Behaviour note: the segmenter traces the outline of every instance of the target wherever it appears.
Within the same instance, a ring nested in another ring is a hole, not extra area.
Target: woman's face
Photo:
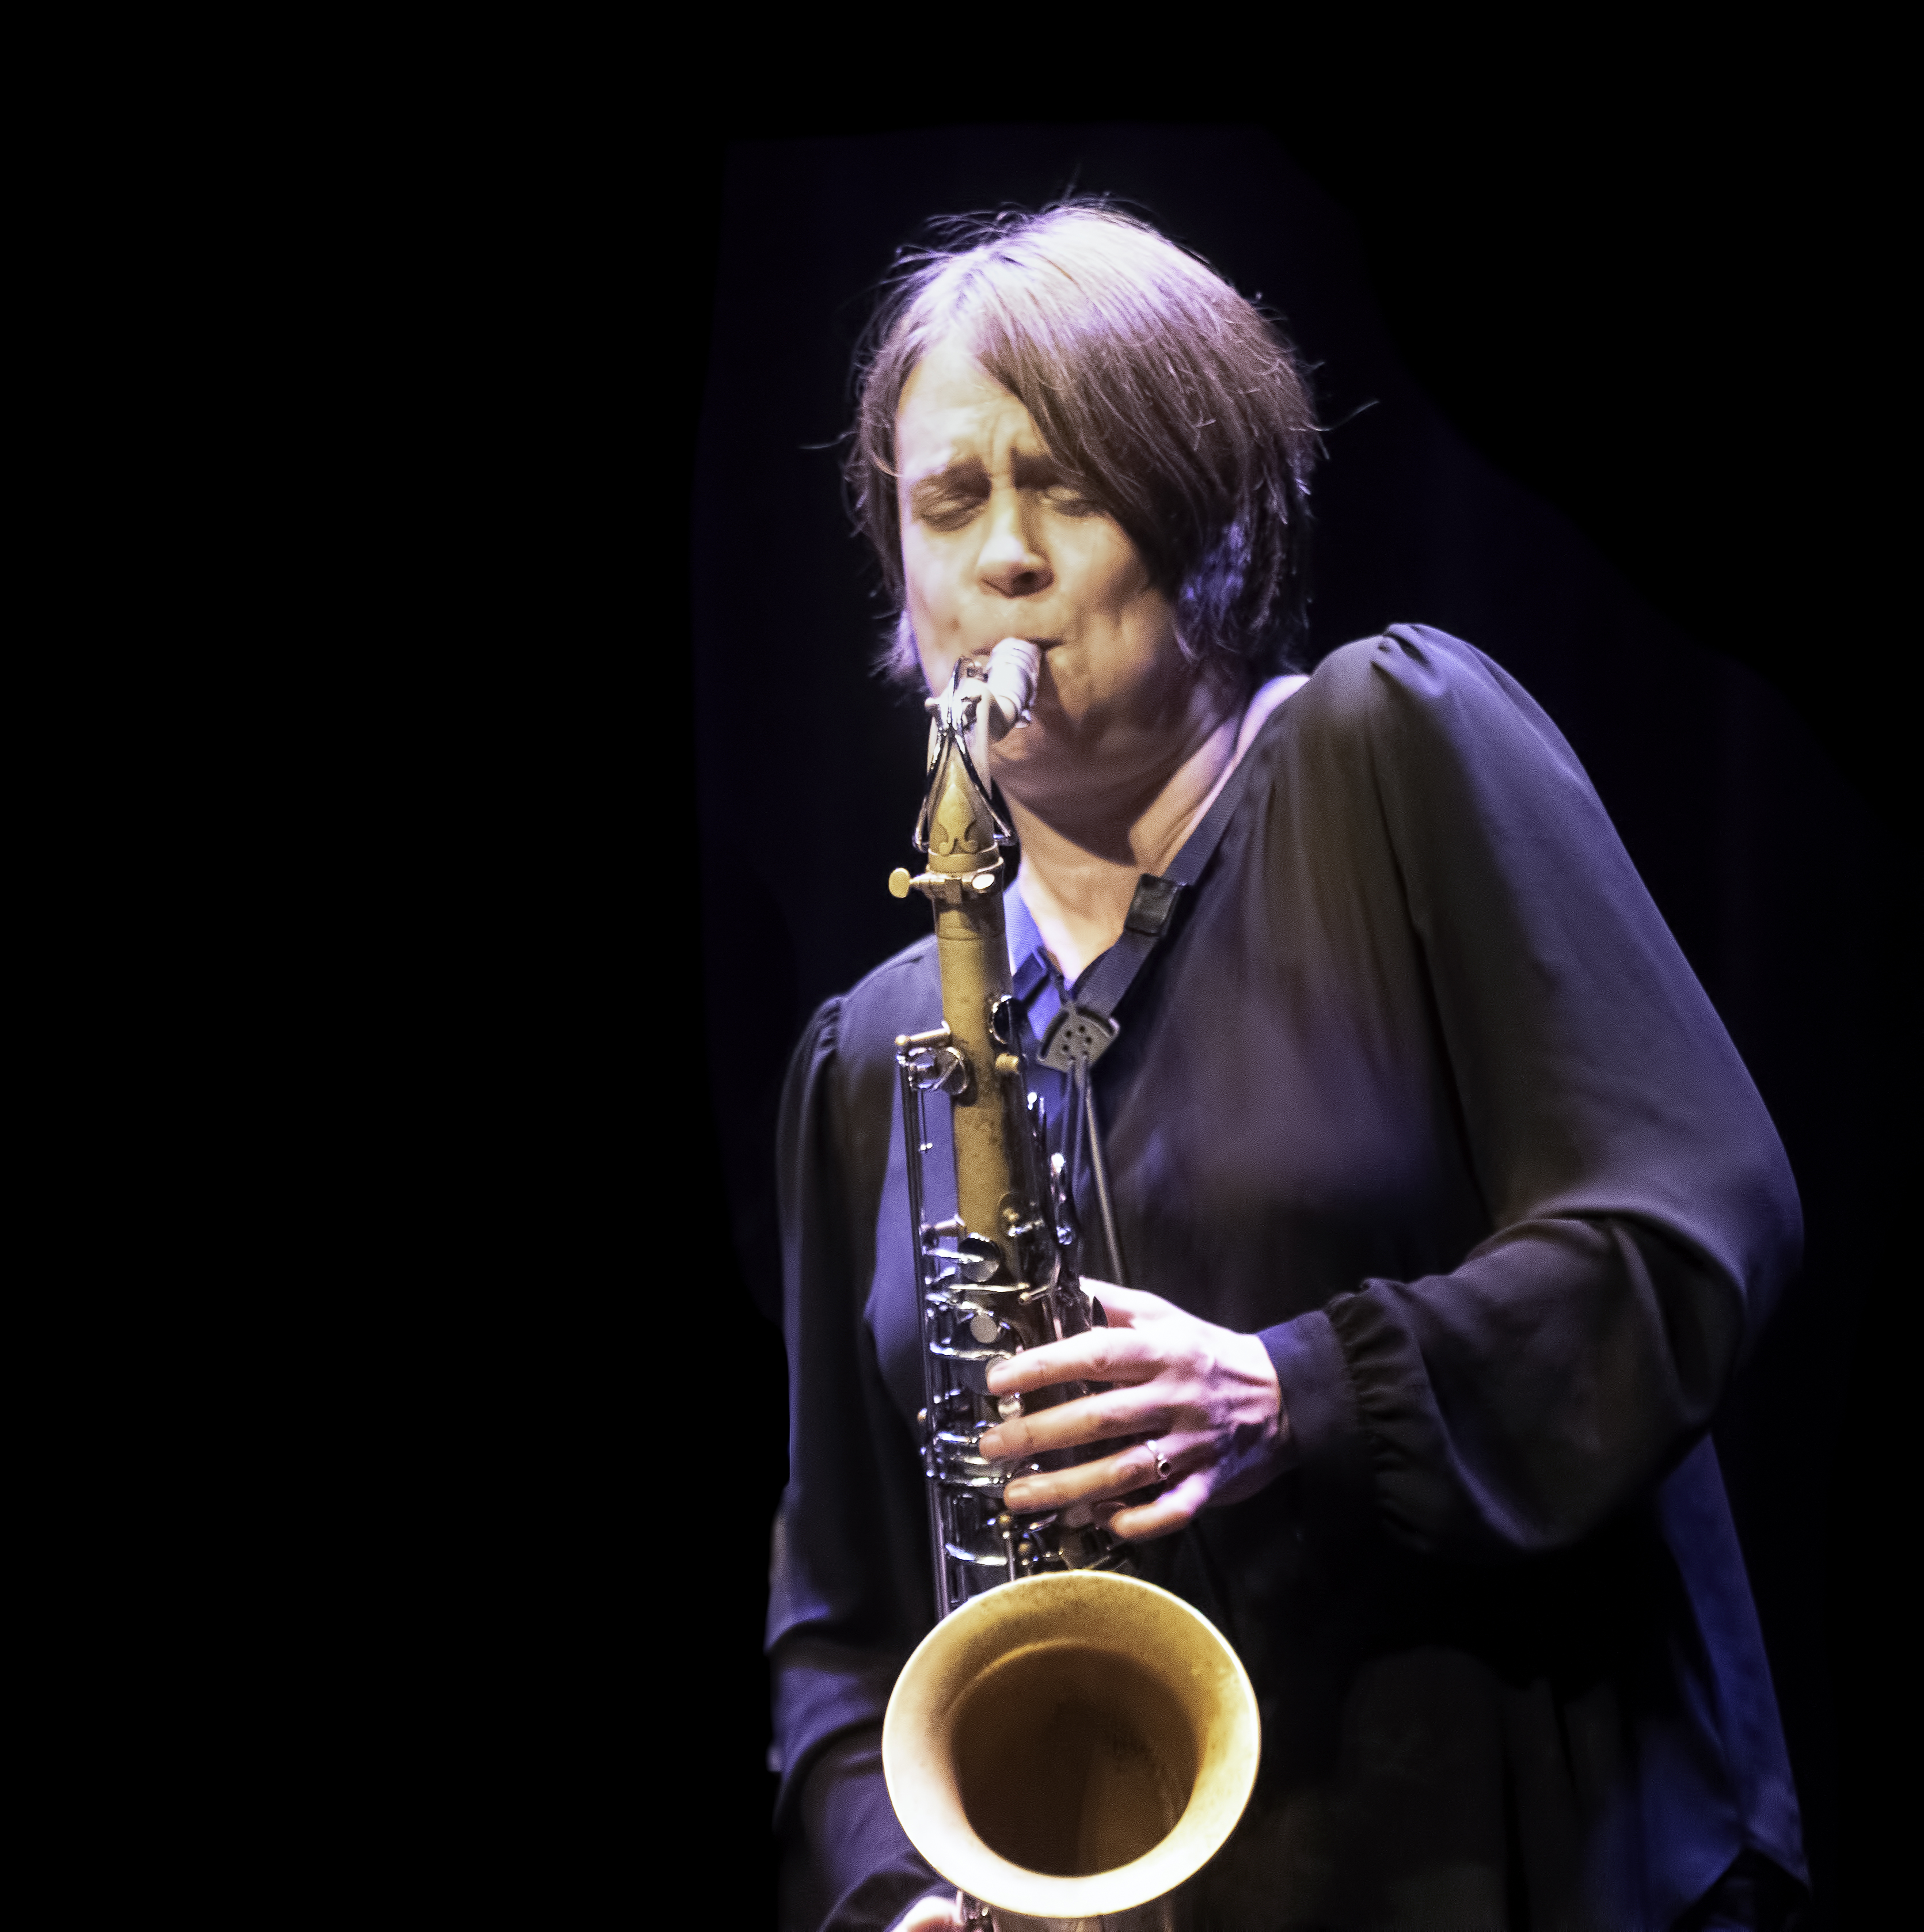
[[[897,482],[908,607],[924,674],[932,691],[943,687],[959,657],[984,657],[1004,637],[1022,637],[1042,646],[1044,658],[1033,725],[996,747],[995,764],[1005,784],[1026,764],[1126,754],[1184,729],[1196,684],[1178,646],[1171,602],[1154,589],[1136,546],[1112,518],[1077,494],[1055,464],[1024,404],[958,345],[937,346],[917,364],[904,388],[896,417]]]

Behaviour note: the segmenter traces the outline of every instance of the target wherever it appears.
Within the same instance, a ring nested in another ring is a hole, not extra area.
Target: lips
[[[1010,638],[1030,644],[1045,653],[1060,646],[1063,641],[1061,638],[1033,637],[1021,632],[1008,632],[1000,633],[990,641],[965,650],[962,655],[971,662],[984,664],[989,658],[995,646]]]

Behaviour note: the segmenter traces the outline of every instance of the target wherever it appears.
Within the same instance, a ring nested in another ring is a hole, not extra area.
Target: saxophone
[[[989,744],[1027,722],[1040,667],[1037,646],[1013,638],[956,665],[946,689],[932,699],[927,787],[914,838],[926,869],[890,878],[898,898],[919,890],[933,905],[942,1005],[940,1024],[896,1040],[920,1317],[925,1403],[919,1418],[938,1622],[902,1670],[884,1721],[883,1766],[892,1802],[911,1842],[958,1891],[965,1924],[1013,1932],[1037,1926],[1165,1932],[1181,1924],[1187,1884],[1234,1829],[1253,1786],[1260,1738],[1255,1699],[1238,1658],[1214,1627],[1181,1600],[1129,1574],[1119,1546],[1104,1532],[1052,1512],[1012,1513],[1003,1502],[1007,1480],[1104,1451],[1061,1452],[1015,1467],[986,1459],[980,1438],[996,1421],[1088,1394],[1077,1382],[998,1401],[987,1390],[993,1362],[1100,1326],[1103,1313],[1081,1286],[1073,1174],[1049,1146],[1046,1108],[1032,1091],[1008,958],[1004,904],[1010,832],[997,814],[987,778]],[[939,1092],[951,1103],[956,1212],[932,1223],[924,1213],[928,1104]]]

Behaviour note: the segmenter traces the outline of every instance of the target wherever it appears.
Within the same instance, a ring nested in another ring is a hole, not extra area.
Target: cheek
[[[925,680],[932,692],[945,684],[960,647],[956,639],[959,625],[959,602],[941,551],[910,528],[905,530],[902,544],[905,601]]]
[[[1091,530],[1079,549],[1073,563],[1077,602],[1097,620],[1107,640],[1110,672],[1130,682],[1142,676],[1173,644],[1173,612],[1168,600],[1154,589],[1148,566],[1135,546],[1118,526],[1106,522]]]
[[[1056,554],[1067,567],[1060,572],[1073,584],[1082,602],[1120,617],[1144,598],[1151,596],[1149,572],[1136,546],[1118,525],[1106,518],[1078,521],[1067,528]]]
[[[953,610],[956,602],[944,555],[921,533],[911,527],[905,531],[902,549],[905,593],[910,607],[938,621]]]

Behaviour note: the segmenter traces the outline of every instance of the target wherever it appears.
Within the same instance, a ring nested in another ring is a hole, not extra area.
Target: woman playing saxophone
[[[893,663],[933,694],[1011,639],[1039,654],[1031,718],[985,754],[1021,853],[1005,923],[1015,1012],[1030,1050],[1153,923],[1077,1111],[1063,1082],[1045,1095],[1105,1325],[1013,1352],[986,1372],[1004,1416],[978,1444],[1009,1479],[1006,1508],[1097,1526],[1232,1642],[1262,1702],[1263,1756],[1254,1802],[1207,1876],[1206,1917],[1223,1926],[1673,1925],[1733,1872],[1802,1873],[1794,1798],[1707,1426],[1730,1370],[1796,1260],[1799,1214],[1783,1153],[1748,1078],[1555,726],[1498,666],[1443,632],[1404,624],[1308,661],[1302,595],[1314,424],[1304,379],[1277,332],[1214,273],[1137,223],[1073,206],[983,226],[967,245],[924,260],[894,295],[866,368],[850,475],[899,614]],[[783,1774],[784,1924],[926,1928],[955,1923],[953,1894],[913,1852],[881,1787],[878,1730],[896,1671],[935,1618],[917,1432],[923,1376],[893,1052],[941,1010],[928,941],[824,1008],[797,1053],[780,1141],[794,1472],[777,1526],[770,1631]]]

